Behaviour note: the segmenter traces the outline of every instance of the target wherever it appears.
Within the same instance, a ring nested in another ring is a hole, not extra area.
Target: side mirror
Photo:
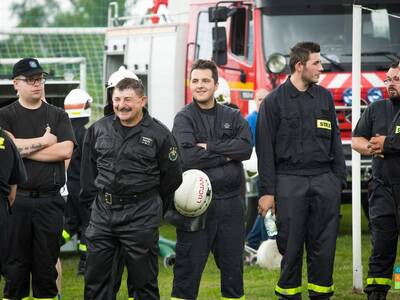
[[[225,27],[215,27],[213,28],[212,28],[213,50],[213,59],[217,65],[225,65],[227,62],[227,37]]]
[[[228,17],[229,9],[230,8],[222,6],[220,7],[209,7],[208,12],[209,22],[222,22],[226,21]]]

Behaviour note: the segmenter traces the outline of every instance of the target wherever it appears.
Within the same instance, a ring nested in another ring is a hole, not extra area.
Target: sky
[[[0,0],[0,27],[3,28],[10,28],[16,25],[16,19],[11,19],[11,12],[10,8],[12,3],[16,1],[14,0]]]

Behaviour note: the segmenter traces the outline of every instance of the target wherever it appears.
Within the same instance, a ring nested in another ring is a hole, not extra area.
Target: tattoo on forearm
[[[31,144],[30,146],[22,147],[24,148],[19,147],[18,150],[22,157],[26,157],[39,150],[44,146],[40,143],[35,143],[37,144]]]

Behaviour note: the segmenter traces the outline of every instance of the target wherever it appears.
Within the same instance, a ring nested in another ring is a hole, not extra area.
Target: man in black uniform
[[[135,299],[159,299],[158,287],[151,284],[158,275],[158,229],[162,218],[163,204],[179,186],[182,180],[181,171],[176,144],[172,135],[166,127],[150,116],[145,108],[146,98],[143,85],[135,79],[127,78],[120,81],[114,88],[112,101],[115,114],[104,117],[89,128],[84,143],[81,174],[81,198],[83,202],[93,202],[90,223],[86,233],[88,253],[85,277],[85,299],[106,300],[112,299],[114,292],[108,283],[112,278],[113,264],[118,263],[114,260],[116,249],[122,247],[125,251],[129,277],[135,290]]]
[[[190,75],[190,87],[193,97],[193,102],[185,107],[176,116],[174,122],[173,133],[177,140],[181,155],[184,170],[199,169],[206,173],[211,181],[213,198],[206,213],[196,218],[183,218],[184,222],[177,229],[176,259],[174,267],[174,275],[172,295],[172,299],[196,299],[198,292],[201,276],[211,250],[221,273],[221,291],[222,297],[232,299],[244,299],[243,279],[244,223],[243,194],[242,189],[244,177],[243,168],[241,161],[248,159],[252,152],[250,128],[245,119],[241,116],[240,111],[215,103],[214,94],[218,86],[218,73],[216,65],[211,61],[199,60],[192,67]],[[193,219],[203,218],[204,223],[197,228],[193,228]]]
[[[14,144],[5,132],[0,127],[0,202],[0,276],[2,273],[2,266],[6,253],[5,251],[8,240],[6,236],[6,228],[9,211],[15,199],[15,195],[17,184],[23,184],[26,180],[26,172],[21,158]]]
[[[9,247],[10,251],[4,267],[6,280],[4,291],[4,299],[17,299],[29,297],[31,279],[33,297],[40,299],[54,298],[57,294],[57,288],[56,284],[57,272],[55,267],[59,253],[65,202],[58,191],[65,183],[65,161],[71,157],[75,141],[68,115],[61,109],[42,101],[45,81],[45,73],[37,60],[32,58],[24,58],[16,63],[13,68],[13,83],[19,97],[18,100],[0,110],[0,126],[10,134],[24,160],[24,164],[28,175],[28,181],[18,187],[16,199],[10,219],[8,230],[10,238]]]
[[[385,140],[387,135],[396,133],[396,127],[391,128],[393,119],[400,109],[400,72],[399,63],[398,61],[392,65],[387,73],[386,85],[389,95],[389,100],[384,100],[373,103],[364,111],[353,133],[352,144],[352,148],[363,155],[373,155],[372,164],[372,177],[371,187],[372,191],[369,200],[369,225],[371,232],[372,252],[369,261],[369,271],[365,291],[368,295],[368,299],[375,300],[385,299],[392,282],[393,267],[395,262],[397,246],[398,233],[397,218],[396,220],[398,204],[393,197],[392,190],[392,179],[388,178],[384,179],[384,161],[387,161],[386,150],[390,153],[389,158],[400,153],[392,154],[390,148],[391,139]],[[392,138],[397,138],[396,134]],[[389,148],[384,150],[384,146]]]
[[[308,268],[308,291],[311,299],[328,299],[332,296],[334,289],[332,277],[339,217],[341,190],[346,180],[345,163],[333,100],[330,91],[316,84],[323,69],[320,58],[320,45],[310,42],[297,43],[291,50],[290,59],[291,74],[287,81],[267,96],[259,111],[256,132],[256,148],[258,159],[258,168],[261,182],[260,189],[259,213],[265,215],[269,209],[276,213],[278,231],[277,240],[278,249],[283,255],[280,278],[274,291],[281,299],[301,299],[302,285],[302,267],[304,243],[306,247]]]
[[[78,249],[80,253],[80,260],[78,266],[78,275],[83,275],[85,267],[87,250],[84,233],[88,224],[90,216],[88,206],[79,202],[80,187],[80,175],[82,152],[83,141],[87,131],[86,124],[88,124],[91,112],[91,104],[93,100],[88,93],[81,89],[74,89],[69,92],[64,101],[64,108],[70,118],[77,144],[73,152],[72,157],[67,170],[67,187],[68,193],[65,214],[64,228],[62,234],[63,244],[69,241],[74,234],[78,234],[79,242]]]

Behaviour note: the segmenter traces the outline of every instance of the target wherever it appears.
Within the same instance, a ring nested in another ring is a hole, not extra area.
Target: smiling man
[[[157,283],[158,269],[158,229],[162,220],[163,208],[173,192],[178,188],[182,180],[181,170],[175,141],[168,129],[158,121],[150,116],[145,108],[147,98],[144,94],[144,87],[140,81],[130,78],[125,78],[118,82],[113,91],[112,102],[115,115],[109,115],[96,122],[88,129],[83,148],[81,176],[81,198],[87,203],[93,203],[90,223],[86,231],[88,251],[85,276],[85,300],[108,300],[114,298],[114,288],[109,283],[113,278],[113,270],[119,262],[114,259],[117,251],[122,248],[125,252],[125,259],[129,274],[130,285],[135,289],[135,299],[160,299]]]
[[[308,281],[308,290],[310,299],[328,299],[332,296],[334,289],[332,276],[338,227],[341,190],[346,181],[345,163],[333,100],[330,91],[316,84],[323,69],[320,57],[320,45],[310,42],[297,43],[291,50],[290,59],[290,76],[285,83],[269,94],[261,105],[256,128],[256,146],[260,184],[259,214],[265,215],[269,209],[276,213],[277,226],[278,230],[277,241],[278,248],[283,256],[280,277],[275,292],[281,299],[301,299],[303,250],[305,245],[307,253]]]
[[[182,215],[183,222],[177,228],[176,261],[174,267],[174,275],[172,295],[172,299],[197,299],[200,281],[210,250],[213,254],[221,275],[221,294],[223,299],[244,299],[243,276],[244,226],[243,196],[242,189],[244,182],[243,167],[241,161],[248,159],[252,152],[251,139],[251,134],[248,124],[238,110],[217,103],[214,96],[218,86],[218,71],[214,62],[206,60],[198,60],[192,67],[190,75],[190,87],[193,97],[193,102],[182,109],[175,118],[173,132],[178,144],[184,170],[193,169],[200,169],[208,175],[212,186],[212,200],[207,211],[198,217],[185,219]]]

